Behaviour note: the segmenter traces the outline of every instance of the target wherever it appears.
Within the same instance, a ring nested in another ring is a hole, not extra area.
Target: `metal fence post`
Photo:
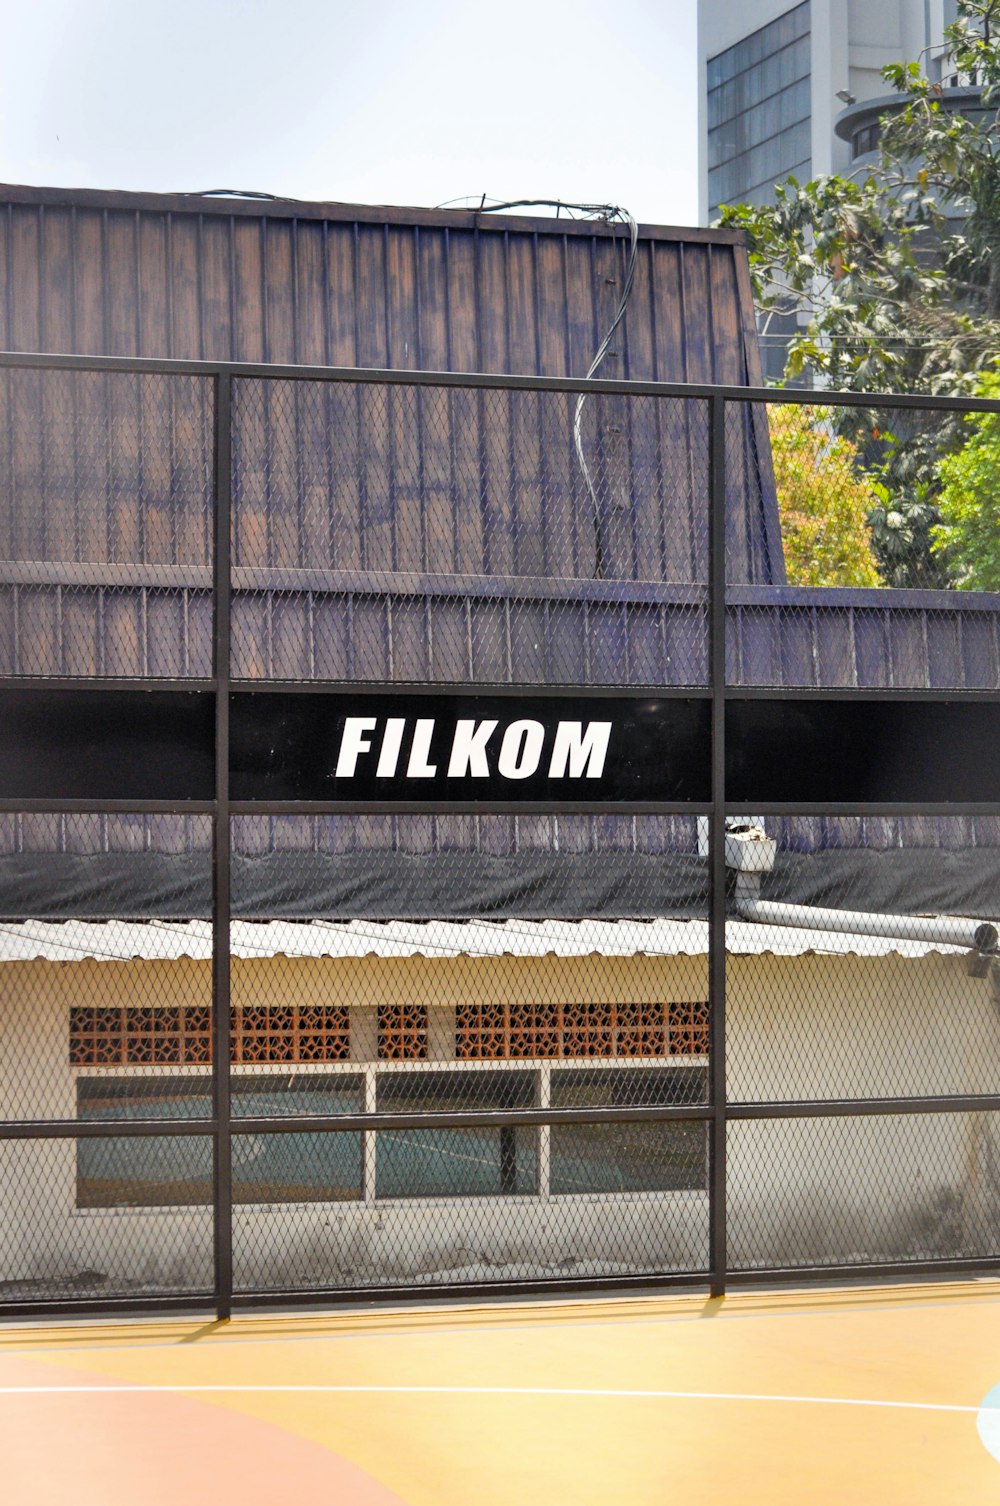
[[[712,735],[711,772],[712,813],[710,820],[709,871],[709,985],[711,1124],[709,1199],[710,1286],[713,1297],[724,1294],[727,1272],[726,1207],[726,1076],[725,1041],[726,982],[725,925],[726,903],[725,810],[726,550],[725,399],[716,393],[708,399],[709,450],[708,461],[709,521],[708,550],[709,572],[708,607],[708,637]]]
[[[214,378],[214,476],[215,538],[213,582],[213,668],[215,683],[215,810],[213,823],[212,1004],[213,1219],[214,1239],[214,1286],[217,1318],[230,1317],[232,1296],[232,1216],[230,1046],[230,868],[229,745],[232,462],[232,375],[221,371]]]

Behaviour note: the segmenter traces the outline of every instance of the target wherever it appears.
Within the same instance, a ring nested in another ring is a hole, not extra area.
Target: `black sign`
[[[297,692],[238,689],[231,695],[230,796],[245,802],[289,801],[436,804],[442,802],[631,804],[656,801],[707,804],[711,797],[710,701],[707,696],[488,694],[309,688]],[[729,697],[726,708],[726,800],[737,805],[978,802],[1000,804],[1000,705],[997,701],[798,697],[793,693],[779,698]],[[157,689],[27,687],[0,691],[0,799],[209,801],[215,794],[215,706],[212,692]]]
[[[214,698],[210,693],[156,690],[26,688],[0,692],[0,797],[25,799],[210,800],[214,797]]]
[[[953,701],[864,698],[855,700],[783,697],[779,699],[732,699],[726,707],[726,799],[733,802],[779,803],[1000,802],[1000,704],[992,701]]]
[[[435,804],[441,801],[707,801],[710,797],[710,707],[707,700],[695,698],[402,694],[339,690],[331,693],[236,692],[231,701],[231,796],[234,800],[401,801]]]

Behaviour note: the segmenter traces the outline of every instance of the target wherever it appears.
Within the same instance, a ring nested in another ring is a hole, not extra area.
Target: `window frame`
[[[701,1073],[707,1082],[708,1054],[668,1054],[657,1056],[555,1056],[474,1058],[434,1057],[418,1060],[355,1060],[320,1062],[232,1062],[231,1081],[236,1091],[241,1078],[355,1077],[361,1085],[361,1113],[377,1112],[379,1079],[394,1075],[438,1073],[534,1075],[536,1107],[543,1112],[552,1106],[552,1073],[591,1072],[680,1071]],[[534,1126],[536,1177],[535,1191],[432,1194],[378,1195],[377,1186],[378,1130],[343,1131],[361,1137],[360,1196],[348,1199],[233,1203],[236,1209],[250,1211],[268,1208],[388,1209],[456,1203],[465,1197],[479,1205],[493,1198],[508,1203],[618,1198],[637,1199],[707,1196],[707,1172],[702,1188],[601,1192],[554,1193],[551,1189],[551,1125]],[[168,1064],[144,1063],[69,1064],[79,1116],[79,1081],[113,1079],[145,1083],[191,1079],[211,1084],[210,1072],[205,1064]],[[74,1213],[81,1216],[149,1214],[204,1213],[211,1204],[199,1203],[81,1205],[77,1202],[79,1177],[74,1175]],[[705,1001],[675,1001],[701,1007]],[[456,1032],[452,1030],[453,1051],[457,1050]],[[333,1130],[306,1133],[335,1134]],[[453,1024],[458,1006],[452,1005]],[[183,1116],[186,1126],[194,1117]]]

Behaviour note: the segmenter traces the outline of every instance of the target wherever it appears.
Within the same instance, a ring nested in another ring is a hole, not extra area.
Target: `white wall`
[[[730,1258],[735,1264],[784,1266],[803,1262],[911,1259],[980,1254],[1000,1247],[1000,1114],[956,1114],[732,1122],[728,1137]],[[983,979],[967,976],[964,956],[932,954],[920,959],[819,956],[732,958],[729,966],[727,1030],[728,1094],[732,1100],[855,1099],[995,1092],[1000,1064],[1000,1014]]]
[[[731,1258],[744,1265],[867,1259],[915,1259],[934,1254],[980,1254],[996,1249],[1000,1236],[1000,1114],[954,1114],[732,1123],[729,1135],[729,1223]],[[704,1266],[707,1257],[708,1197],[687,1193],[286,1205],[239,1207],[233,1219],[237,1282],[262,1287],[451,1279],[497,1279]],[[995,1091],[1000,1053],[1000,1017],[984,980],[967,977],[963,956],[928,957],[733,957],[729,970],[728,1055],[730,1098],[754,1100],[837,1095],[847,1097]],[[207,1289],[211,1281],[211,1216],[208,1209],[77,1209],[74,1145],[65,1140],[0,1143],[0,1282],[60,1279],[88,1291],[86,1272],[100,1274],[106,1287]],[[16,987],[16,964],[0,970],[0,1064],[6,1084],[1,1111],[73,1117],[77,1071],[68,1066],[68,1003],[83,969],[33,963],[34,982]],[[684,998],[704,974],[704,958],[610,959],[624,993],[634,968],[637,997],[655,986]],[[117,965],[88,964],[90,977],[101,979],[110,1003]]]

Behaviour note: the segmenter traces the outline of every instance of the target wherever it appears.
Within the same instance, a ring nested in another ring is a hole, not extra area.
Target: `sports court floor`
[[[0,1497],[11,1506],[271,1506],[304,1501],[349,1506],[564,1506],[723,1503],[976,1506],[1000,1501],[1000,1281],[795,1294],[600,1300],[303,1316],[241,1317],[225,1325],[176,1321],[0,1329]]]

